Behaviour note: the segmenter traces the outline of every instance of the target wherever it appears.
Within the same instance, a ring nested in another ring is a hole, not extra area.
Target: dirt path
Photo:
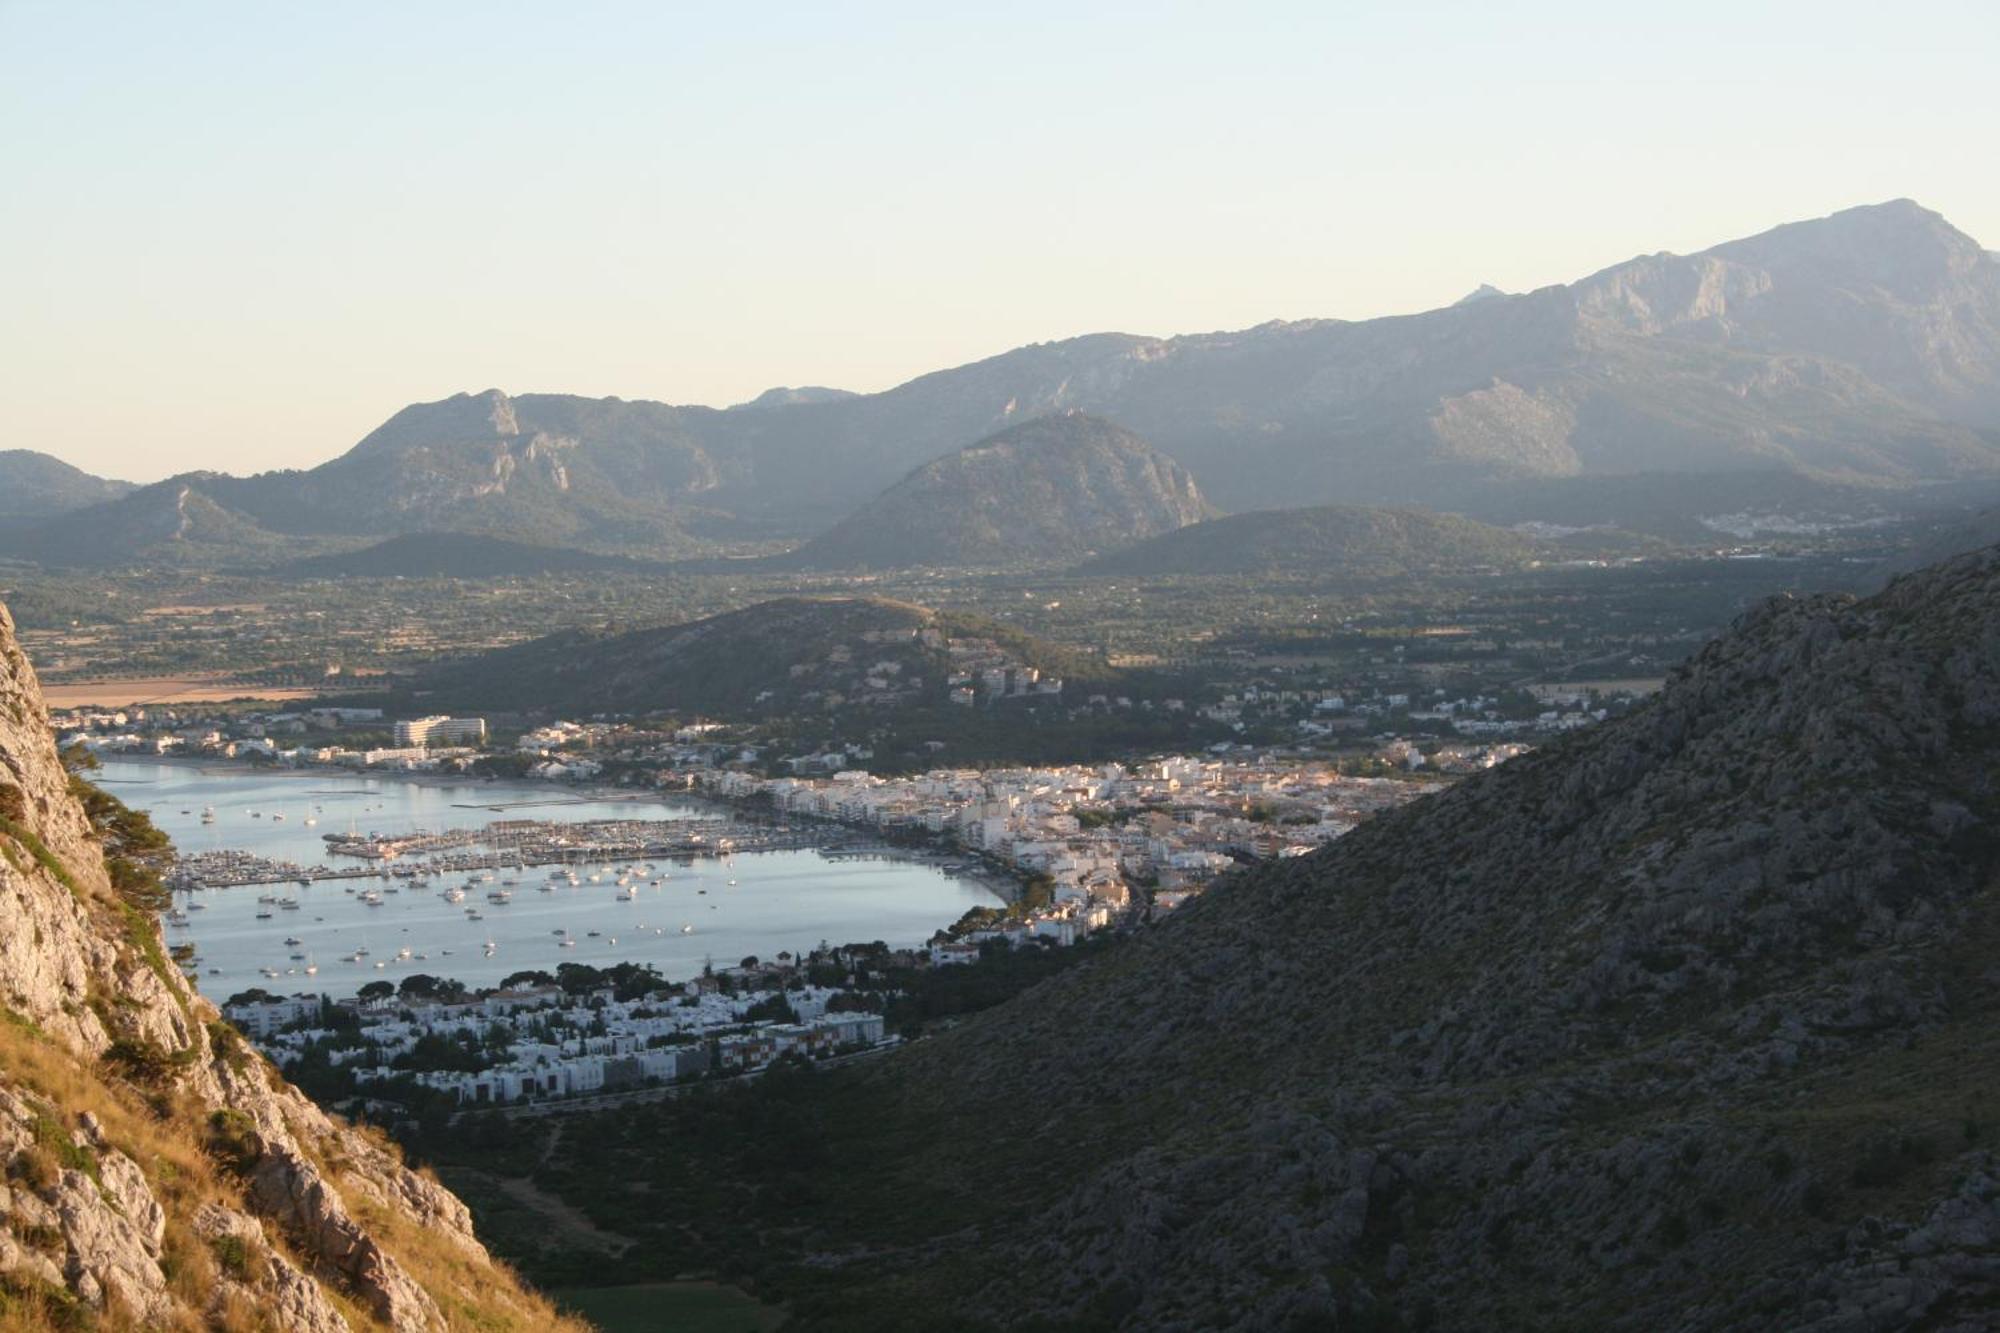
[[[529,1178],[488,1176],[500,1190],[515,1202],[545,1218],[561,1234],[563,1239],[577,1246],[597,1249],[613,1257],[619,1256],[636,1243],[631,1238],[600,1228],[585,1214],[560,1198],[541,1189]]]

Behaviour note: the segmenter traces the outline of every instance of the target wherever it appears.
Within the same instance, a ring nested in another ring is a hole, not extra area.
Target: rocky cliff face
[[[1749,614],[1640,711],[1376,820],[1322,852],[1223,882],[1156,930],[858,1076],[830,1159],[855,1166],[852,1209],[807,1246],[798,1287],[803,1326],[857,1327],[888,1298],[978,1319],[1133,1328],[1990,1329],[2000,1311],[2000,798],[2000,547],[1919,572],[1872,599],[1777,600]],[[958,1199],[921,1240],[882,1235],[889,1198]]]
[[[83,1327],[93,1316],[106,1327],[444,1330],[560,1327],[564,1321],[488,1258],[460,1201],[370,1135],[328,1117],[288,1085],[190,989],[165,956],[157,927],[129,876],[107,867],[102,834],[82,805],[56,752],[35,678],[0,607],[0,1165],[0,1327]]]

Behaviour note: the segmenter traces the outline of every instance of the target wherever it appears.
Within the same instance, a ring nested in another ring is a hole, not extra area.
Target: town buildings
[[[763,977],[771,984],[720,990],[713,975],[621,1001],[608,986],[577,991],[530,981],[482,993],[441,999],[405,994],[338,1002],[316,993],[279,997],[251,991],[226,1003],[223,1013],[281,1068],[295,1068],[311,1053],[339,1069],[357,1093],[402,1079],[466,1105],[597,1094],[685,1081],[709,1075],[753,1073],[786,1056],[817,1060],[885,1044],[884,1018],[877,1012],[829,1011],[837,990],[784,983],[783,975]],[[444,1068],[426,1053],[442,1049],[477,1068]],[[784,1018],[753,1018],[753,1012],[782,1006]]]

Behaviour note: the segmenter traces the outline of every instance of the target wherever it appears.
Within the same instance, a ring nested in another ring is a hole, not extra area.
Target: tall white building
[[[398,746],[423,746],[435,744],[482,745],[486,736],[486,723],[482,717],[458,718],[436,715],[427,717],[400,721],[395,724],[395,741]]]

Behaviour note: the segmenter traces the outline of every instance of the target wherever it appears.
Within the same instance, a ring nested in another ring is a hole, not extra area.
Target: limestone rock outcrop
[[[193,1328],[220,1322],[322,1333],[375,1326],[404,1330],[559,1328],[567,1322],[487,1255],[462,1204],[439,1184],[410,1170],[383,1141],[319,1110],[256,1055],[166,959],[155,918],[107,866],[103,831],[93,823],[55,746],[38,686],[0,607],[0,1168],[0,1292],[12,1308],[40,1309],[52,1322],[73,1310],[93,1311],[114,1326]]]

